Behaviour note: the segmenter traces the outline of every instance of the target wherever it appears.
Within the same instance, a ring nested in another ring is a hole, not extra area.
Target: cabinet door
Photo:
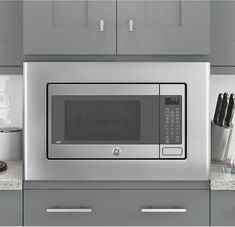
[[[11,1],[7,0],[9,1],[0,1],[0,66],[10,66],[21,65],[22,63],[22,7],[22,2],[20,1]]]
[[[229,191],[212,191],[211,194],[211,225],[214,226],[234,226],[235,224],[235,215],[234,217],[235,211],[235,191],[231,191],[227,190]]]
[[[24,1],[24,55],[54,55],[58,54],[63,55],[67,55],[108,54],[116,54],[116,0],[98,0],[60,1],[47,1]]]
[[[212,66],[235,66],[235,1],[212,1],[211,4],[211,55],[210,59],[211,59]]]
[[[0,226],[22,226],[22,191],[0,191]]]
[[[118,54],[143,54],[166,55],[205,55],[209,54],[209,38],[210,28],[209,24],[210,14],[209,10],[210,8],[209,1],[205,0],[201,1],[183,0],[133,0],[117,0],[117,16],[118,20],[117,35],[117,50]]]

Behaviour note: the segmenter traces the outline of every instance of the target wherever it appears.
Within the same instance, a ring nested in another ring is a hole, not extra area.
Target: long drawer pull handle
[[[47,211],[49,213],[92,213],[92,209],[90,208],[81,208],[75,209],[69,208],[71,209],[59,208],[48,208]]]
[[[183,208],[178,208],[164,209],[148,208],[143,208],[142,210],[141,208],[141,213],[186,213],[187,211],[187,209]]]

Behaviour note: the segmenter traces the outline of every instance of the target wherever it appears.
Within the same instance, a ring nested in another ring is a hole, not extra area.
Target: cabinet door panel
[[[0,66],[6,66],[21,65],[22,63],[22,7],[22,2],[20,1],[0,1]]]
[[[212,65],[221,66],[235,66],[235,1],[212,1],[211,4],[211,61]]]
[[[0,226],[22,226],[22,191],[0,191]]]
[[[38,55],[43,54],[47,55],[62,54],[76,55],[97,54],[116,54],[116,0],[104,1],[97,0],[92,1],[88,0],[82,0],[80,1],[24,1],[24,54],[29,55]],[[100,23],[103,19],[104,27],[103,31],[100,31]]]
[[[231,191],[227,190],[229,191],[212,191],[211,194],[211,225],[214,226],[234,226],[235,224],[235,215],[234,217],[235,209],[235,191]]]
[[[208,0],[202,1],[174,0],[167,1],[151,0],[126,1],[124,0],[118,0],[117,16],[118,20],[117,35],[117,50],[119,54],[150,54],[165,55],[163,54],[176,55],[186,54],[193,55],[204,55],[209,54],[209,10],[210,8]],[[130,20],[133,20],[133,31],[130,31]]]

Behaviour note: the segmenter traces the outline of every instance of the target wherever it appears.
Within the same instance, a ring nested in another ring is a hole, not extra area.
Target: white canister
[[[11,128],[0,128],[0,160],[4,161],[15,160],[21,160],[23,156],[23,146],[22,129],[18,128],[13,128],[9,127]]]

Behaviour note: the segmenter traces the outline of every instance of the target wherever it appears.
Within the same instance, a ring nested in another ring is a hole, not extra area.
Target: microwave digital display
[[[165,105],[179,105],[180,103],[180,98],[176,96],[170,96],[169,98],[169,96],[165,98]]]

